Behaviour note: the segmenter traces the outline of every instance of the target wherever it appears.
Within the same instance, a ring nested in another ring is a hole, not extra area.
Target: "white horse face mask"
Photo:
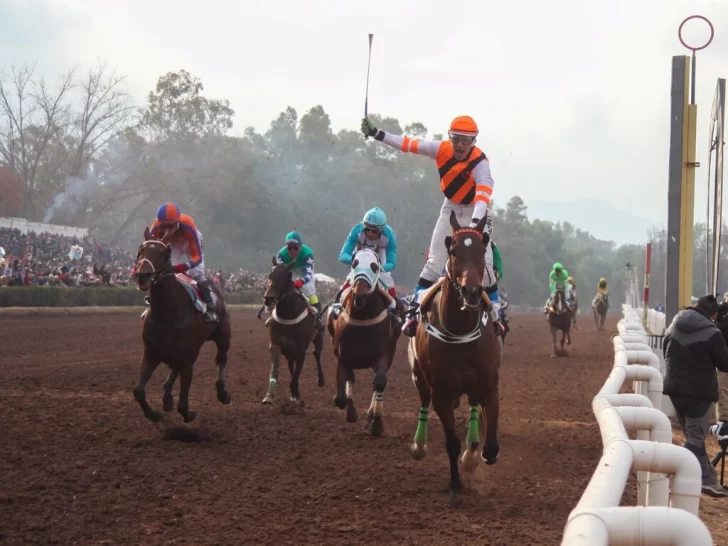
[[[376,288],[379,281],[381,266],[379,256],[373,251],[369,249],[362,249],[356,253],[353,260],[349,277],[349,283],[353,286],[356,280],[361,279],[366,280],[370,286],[369,293],[373,292]]]

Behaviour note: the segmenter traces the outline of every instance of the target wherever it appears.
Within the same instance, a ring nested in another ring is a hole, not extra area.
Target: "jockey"
[[[382,209],[375,207],[366,212],[362,221],[352,228],[343,246],[339,256],[339,261],[347,266],[351,266],[354,254],[363,248],[372,249],[379,257],[382,264],[379,279],[392,299],[387,310],[399,326],[400,320],[396,313],[397,307],[397,294],[391,272],[395,269],[397,260],[397,244],[394,231],[387,223],[386,215]],[[348,279],[342,287],[342,291],[350,285]]]
[[[495,320],[502,331],[503,331],[502,325],[499,320],[499,312],[501,305],[498,289],[498,281],[502,276],[502,260],[499,248],[492,239],[492,230],[493,232],[492,220],[489,214],[486,221],[486,231],[490,237],[490,241],[486,247],[484,276],[483,281],[485,291],[492,303],[495,316]]]
[[[449,128],[449,141],[434,141],[413,139],[409,137],[390,134],[376,128],[368,118],[363,118],[361,128],[364,135],[371,137],[401,151],[427,156],[436,161],[440,177],[440,188],[445,197],[431,239],[427,261],[420,275],[411,304],[411,311],[417,307],[414,301],[418,291],[431,287],[439,278],[448,257],[444,239],[451,234],[450,215],[453,210],[461,226],[470,219],[469,227],[474,227],[486,214],[493,190],[494,184],[486,154],[474,145],[479,132],[475,122],[470,116],[459,116],[452,121]],[[409,320],[403,329],[404,335],[413,336],[415,329],[415,320]],[[496,279],[488,279],[488,286]]]
[[[321,311],[321,305],[316,294],[315,286],[314,263],[314,257],[313,252],[310,247],[302,244],[302,239],[299,233],[294,231],[287,234],[285,244],[278,253],[277,260],[278,264],[288,265],[293,262],[292,274],[294,281],[294,285],[317,311],[319,314]],[[323,328],[323,320],[318,316],[317,323],[317,328]]]
[[[196,281],[206,308],[205,318],[206,322],[214,322],[218,320],[211,294],[211,289],[205,273],[203,247],[204,243],[202,235],[197,228],[193,218],[186,214],[181,214],[179,207],[172,203],[165,203],[158,208],[155,220],[150,231],[152,237],[160,239],[171,230],[172,234],[169,244],[171,248],[171,260],[175,273],[184,273]],[[188,261],[182,260],[189,257]]]
[[[601,277],[597,286],[597,294],[593,300],[593,304],[595,304],[599,296],[602,296],[605,301],[608,305],[608,285],[605,277]]]
[[[548,298],[543,313],[548,314],[548,307],[554,296],[556,291],[560,286],[565,292],[565,297],[569,287],[568,282],[568,272],[563,267],[561,263],[555,262],[549,276],[550,297]]]

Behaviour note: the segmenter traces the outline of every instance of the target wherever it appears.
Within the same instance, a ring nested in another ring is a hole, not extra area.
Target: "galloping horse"
[[[564,349],[564,342],[569,346],[571,342],[570,333],[569,334],[572,321],[572,311],[566,301],[564,289],[560,286],[555,292],[554,296],[548,307],[548,318],[552,339],[552,348],[551,359],[560,356],[568,356],[568,354]],[[562,333],[560,344],[559,350],[556,344],[557,333],[560,329]]]
[[[593,301],[592,306],[595,323],[598,332],[604,330],[604,325],[609,305],[608,299],[606,295],[598,293]]]
[[[321,356],[324,338],[324,330],[316,327],[316,316],[306,297],[295,287],[292,277],[293,262],[287,266],[278,263],[274,256],[272,261],[273,267],[267,279],[263,305],[273,312],[267,323],[269,334],[269,353],[272,360],[268,391],[261,403],[266,404],[273,404],[279,373],[279,362],[281,353],[286,359],[291,376],[289,411],[295,412],[302,403],[299,388],[299,380],[309,344],[313,341],[313,354],[317,363],[318,377],[318,387],[326,385],[321,363]]]
[[[193,421],[197,415],[189,409],[188,397],[193,375],[193,367],[202,345],[210,339],[217,345],[216,365],[218,370],[216,385],[218,400],[224,404],[230,404],[230,397],[225,387],[224,371],[231,342],[231,325],[222,294],[215,284],[212,289],[218,303],[217,308],[218,322],[212,324],[205,322],[203,304],[194,281],[183,274],[174,274],[171,262],[171,249],[165,237],[160,240],[152,239],[148,227],[144,233],[144,241],[138,250],[135,274],[139,290],[149,290],[150,309],[144,316],[142,336],[144,344],[144,349],[138,381],[133,390],[134,396],[148,419],[159,422],[161,414],[153,410],[146,400],[146,385],[159,364],[163,362],[169,366],[170,372],[164,385],[163,408],[165,412],[172,411],[174,404],[172,389],[176,378],[180,376],[181,384],[177,409],[186,423]]]
[[[454,407],[463,394],[467,395],[470,407],[470,417],[467,436],[467,447],[462,457],[463,471],[469,475],[477,469],[479,458],[476,452],[480,441],[479,407],[485,411],[487,422],[482,458],[489,465],[496,463],[499,450],[497,435],[499,412],[499,372],[503,351],[502,340],[488,322],[492,306],[482,287],[485,249],[490,237],[483,233],[486,219],[482,219],[475,228],[460,227],[454,212],[449,216],[453,234],[444,241],[449,254],[446,266],[446,275],[424,295],[419,308],[420,318],[415,336],[409,343],[408,352],[414,383],[419,392],[421,403],[418,425],[411,451],[414,459],[421,459],[426,454],[428,417],[430,401],[443,426],[446,438],[446,450],[449,457],[451,502],[455,501],[462,486],[458,466],[461,443],[455,431]]]
[[[346,422],[355,423],[358,417],[352,396],[355,379],[354,370],[370,368],[374,370],[373,394],[365,425],[376,438],[383,434],[382,414],[384,391],[387,381],[387,375],[392,363],[397,342],[401,334],[400,328],[394,325],[387,310],[392,298],[379,283],[381,268],[379,257],[376,252],[365,248],[356,253],[352,262],[348,281],[353,285],[342,293],[341,304],[333,305],[329,312],[327,324],[332,340],[333,351],[337,361],[336,373],[337,393],[333,403],[340,409],[346,409]],[[398,309],[403,315],[405,306],[398,300]]]

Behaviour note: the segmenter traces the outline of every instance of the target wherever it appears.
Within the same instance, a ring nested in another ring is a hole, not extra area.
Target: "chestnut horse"
[[[609,305],[608,300],[608,296],[603,294],[598,293],[593,301],[592,306],[597,331],[601,331],[604,330],[604,325]]]
[[[414,459],[421,459],[426,454],[428,418],[430,401],[443,426],[450,465],[450,481],[451,503],[455,501],[462,487],[458,466],[461,442],[455,431],[454,408],[463,394],[467,394],[470,410],[466,449],[462,458],[463,472],[469,475],[477,469],[479,458],[476,452],[480,442],[479,418],[481,410],[485,413],[487,423],[482,458],[488,466],[496,463],[499,451],[497,434],[499,414],[499,373],[503,352],[502,339],[488,322],[492,307],[482,285],[485,262],[484,253],[490,237],[482,232],[487,218],[482,218],[475,228],[460,227],[454,212],[449,216],[453,234],[444,240],[448,253],[445,276],[422,298],[419,310],[420,318],[415,336],[409,343],[408,352],[414,382],[420,396],[421,406],[418,425],[411,451]]]
[[[202,312],[196,309],[190,291],[183,282],[192,287],[191,280],[182,274],[175,275],[171,261],[171,248],[164,237],[160,240],[152,239],[148,227],[144,233],[144,241],[140,247],[136,258],[135,275],[139,289],[149,292],[150,311],[144,314],[142,333],[144,348],[138,381],[133,390],[134,396],[144,412],[145,417],[155,422],[161,420],[161,414],[153,410],[146,400],[146,385],[160,363],[164,362],[171,369],[164,385],[163,410],[169,413],[174,407],[172,389],[176,378],[180,376],[180,391],[177,409],[186,423],[193,421],[197,414],[190,410],[188,398],[193,375],[193,366],[204,343],[211,339],[217,346],[216,366],[218,371],[216,385],[218,401],[229,405],[231,398],[225,387],[224,371],[231,342],[231,325],[222,294],[217,286],[211,283],[219,304],[217,311],[219,319],[218,323],[206,323]]]
[[[354,370],[371,368],[374,372],[372,401],[368,410],[365,426],[376,438],[383,434],[383,422],[382,417],[384,392],[387,382],[387,374],[392,364],[397,343],[402,331],[393,321],[387,310],[392,298],[378,281],[382,266],[376,252],[366,248],[358,251],[353,259],[348,280],[351,286],[342,293],[341,304],[333,304],[328,315],[327,326],[332,339],[333,352],[337,360],[336,371],[337,393],[333,402],[340,409],[346,409],[346,420],[350,423],[356,422],[358,418],[352,395],[355,378]],[[397,301],[398,309],[403,315],[405,309],[402,303]]]
[[[571,342],[570,333],[570,329],[572,322],[572,310],[566,302],[565,292],[563,288],[559,287],[555,292],[555,294],[548,306],[548,318],[552,339],[552,348],[551,359],[560,356],[569,356],[564,347],[564,342],[569,346]],[[560,348],[557,348],[557,331],[563,332],[560,343]]]
[[[317,363],[318,377],[318,386],[323,387],[325,383],[321,360],[324,337],[324,330],[316,327],[316,311],[309,303],[306,297],[295,287],[291,270],[294,263],[287,265],[279,264],[274,256],[272,261],[273,266],[266,281],[264,297],[264,306],[273,313],[266,323],[269,334],[269,353],[272,362],[268,390],[262,402],[264,404],[273,404],[279,373],[279,362],[281,353],[286,359],[291,376],[290,389],[290,398],[287,411],[295,413],[303,403],[300,395],[299,380],[308,347],[313,340],[313,354]]]

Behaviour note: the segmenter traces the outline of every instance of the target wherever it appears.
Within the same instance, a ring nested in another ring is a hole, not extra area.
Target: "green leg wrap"
[[[419,420],[415,435],[415,443],[422,445],[427,445],[428,427],[428,418],[429,408],[425,407],[421,407],[419,415]]]
[[[269,392],[274,393],[276,389],[277,383],[277,379],[271,377],[269,380],[269,389],[268,387]]]
[[[476,405],[471,405],[470,408],[470,416],[469,420],[467,437],[467,441],[469,445],[478,444],[480,440],[479,433],[479,407]]]

